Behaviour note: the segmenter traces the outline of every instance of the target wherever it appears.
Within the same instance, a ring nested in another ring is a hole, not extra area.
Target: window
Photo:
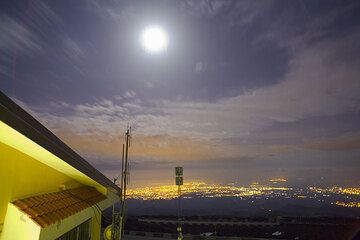
[[[55,240],[89,240],[91,236],[90,231],[90,220],[87,221],[83,223],[66,233],[60,237]]]

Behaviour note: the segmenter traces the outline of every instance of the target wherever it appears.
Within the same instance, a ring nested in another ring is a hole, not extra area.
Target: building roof
[[[103,186],[114,189],[119,192],[120,188],[85,160],[78,154],[63,142],[59,138],[13,101],[3,93],[0,90],[0,120],[6,124],[53,154],[76,169]]]
[[[94,188],[90,187],[82,187],[78,188],[40,195],[18,200],[12,203],[40,226],[44,228],[61,220],[66,218],[91,206],[95,207],[94,205],[103,200],[107,197],[103,195]]]

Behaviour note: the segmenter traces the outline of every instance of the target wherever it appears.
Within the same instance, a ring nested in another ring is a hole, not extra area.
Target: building
[[[0,91],[0,229],[0,240],[43,239],[64,239],[91,240],[100,239],[101,223],[101,215],[103,210],[118,202],[120,189],[112,182],[87,162],[46,128],[4,94]]]

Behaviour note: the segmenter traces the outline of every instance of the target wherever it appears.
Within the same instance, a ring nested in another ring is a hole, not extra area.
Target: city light
[[[274,179],[270,179],[269,181],[274,183],[281,182],[286,182],[287,180],[283,178],[278,178]]]
[[[251,200],[264,198],[269,199],[274,198],[299,199],[313,199],[320,202],[332,204],[343,207],[356,207],[360,208],[360,188],[347,188],[335,187],[323,188],[315,187],[293,188],[282,186],[288,181],[285,179],[270,179],[261,184],[258,182],[253,182],[248,186],[234,186],[234,184],[229,185],[211,184],[203,182],[186,182],[182,187],[182,193],[183,199],[196,198],[211,198],[232,197],[236,197],[240,199],[247,199]],[[144,200],[169,200],[177,198],[178,190],[176,185],[164,185],[162,186],[158,186],[130,189],[127,194],[129,198]]]
[[[287,191],[291,188],[279,187],[272,187],[256,185],[248,187],[238,187],[215,184],[208,184],[204,182],[186,182],[182,187],[182,194],[183,198],[200,197],[240,197],[257,196],[264,195],[272,191]],[[140,188],[131,189],[128,193],[130,198],[147,200],[162,199],[173,199],[177,197],[177,187],[173,185],[165,185],[161,186]]]
[[[340,187],[324,188],[314,187],[310,187],[310,190],[320,193],[328,193],[343,194],[356,195],[360,195],[360,188],[344,188]]]
[[[356,208],[360,208],[360,202],[348,202],[348,203],[337,201],[335,204],[339,206],[351,208],[358,207]]]

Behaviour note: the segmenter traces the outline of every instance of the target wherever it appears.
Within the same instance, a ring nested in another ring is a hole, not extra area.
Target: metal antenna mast
[[[125,133],[125,144],[122,145],[122,163],[121,167],[120,198],[120,210],[113,204],[113,209],[112,224],[105,229],[104,234],[104,239],[119,240],[123,238],[125,222],[125,211],[126,189],[129,182],[129,171],[128,154],[128,150],[130,146],[131,142],[131,127],[128,127]],[[119,177],[113,179],[115,184]],[[108,232],[110,232],[111,236],[107,237]]]
[[[122,166],[121,187],[121,198],[120,202],[121,206],[120,215],[120,238],[118,239],[122,240],[123,238],[125,223],[125,210],[126,190],[128,182],[129,173],[128,154],[128,150],[130,146],[131,134],[131,127],[128,127],[125,134],[125,146],[123,143],[123,157]]]

